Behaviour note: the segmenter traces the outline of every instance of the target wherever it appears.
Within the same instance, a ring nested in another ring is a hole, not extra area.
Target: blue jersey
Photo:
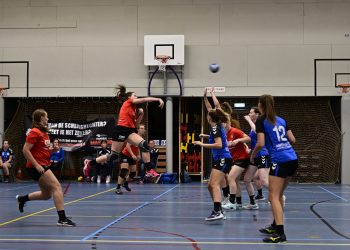
[[[221,137],[222,143],[222,148],[220,149],[212,149],[212,153],[214,161],[217,160],[224,158],[228,158],[232,159],[230,152],[228,148],[226,137],[226,133],[224,128],[221,123],[216,125],[217,126],[211,127],[209,138],[209,143],[212,144],[215,142],[215,138],[220,137]]]
[[[12,149],[8,148],[7,150],[1,149],[0,153],[1,155],[1,159],[3,163],[9,160],[10,156],[13,156],[14,155]]]
[[[265,117],[261,117],[257,119],[256,126],[256,133],[264,133],[265,137],[265,145],[271,157],[273,163],[281,163],[290,161],[298,159],[296,154],[287,137],[287,132],[289,129],[285,120],[280,117],[276,116],[276,120],[275,124],[270,123]]]
[[[252,151],[255,147],[257,142],[257,133],[252,129],[250,132],[249,136],[251,139],[250,147]],[[263,156],[269,155],[269,154],[265,146],[257,153],[256,158]]]

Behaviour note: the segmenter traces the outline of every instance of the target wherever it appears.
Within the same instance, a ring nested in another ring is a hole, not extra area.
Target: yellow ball
[[[82,182],[84,178],[81,176],[78,177],[78,182]]]

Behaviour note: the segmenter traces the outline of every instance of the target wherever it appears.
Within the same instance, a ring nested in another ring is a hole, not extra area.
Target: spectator
[[[106,179],[105,177],[106,183],[110,183],[111,179],[111,170],[113,166],[112,162],[106,162],[104,163],[100,163],[96,165],[97,183],[101,183],[101,171],[102,169],[106,169]],[[100,148],[97,152],[97,157],[108,154],[112,154],[111,153],[110,149],[107,148],[107,140],[102,140],[101,143],[101,150]]]
[[[157,162],[159,153],[159,149],[155,147],[155,143],[154,140],[149,140],[150,156],[152,167],[152,168],[156,168],[157,166]]]
[[[52,172],[55,174],[56,178],[58,178],[59,174],[61,171],[63,166],[64,158],[64,151],[61,146],[60,148],[59,141],[56,137],[56,139],[54,139],[53,146],[50,157],[51,166],[50,167]]]
[[[9,147],[9,143],[8,140],[4,140],[3,142],[3,146],[0,152],[1,152],[0,163],[0,168],[4,169],[3,170],[3,174],[4,182],[9,182],[9,170],[12,166],[13,156],[13,150]]]

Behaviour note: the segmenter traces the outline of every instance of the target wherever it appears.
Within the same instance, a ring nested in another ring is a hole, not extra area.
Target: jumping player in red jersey
[[[126,92],[126,87],[120,84],[117,89],[117,93],[116,97],[123,103],[119,113],[119,117],[115,128],[113,133],[112,140],[111,154],[101,156],[92,161],[88,160],[84,160],[84,168],[90,169],[90,165],[91,166],[102,162],[119,160],[119,156],[126,143],[127,142],[131,144],[139,147],[142,154],[142,156],[146,170],[150,170],[151,168],[149,149],[148,143],[141,136],[137,134],[136,124],[141,121],[143,113],[143,109],[138,109],[139,116],[136,118],[136,105],[138,104],[150,102],[159,102],[159,107],[163,108],[164,104],[163,100],[159,98],[149,97],[142,98],[138,98],[134,92]],[[121,169],[120,177],[125,178],[128,173],[128,169]]]
[[[76,224],[66,217],[64,207],[64,200],[61,185],[53,173],[50,168],[50,139],[48,135],[49,130],[48,125],[48,116],[46,111],[42,109],[38,109],[33,112],[32,118],[33,126],[27,137],[23,149],[23,153],[27,161],[26,165],[27,171],[30,177],[38,182],[40,189],[40,191],[33,192],[23,196],[16,195],[16,197],[19,207],[20,212],[23,213],[24,206],[27,201],[36,200],[47,200],[53,197],[54,202],[59,218],[57,225],[62,226],[76,226]]]

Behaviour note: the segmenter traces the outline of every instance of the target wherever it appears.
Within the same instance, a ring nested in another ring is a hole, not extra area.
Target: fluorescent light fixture
[[[240,109],[245,108],[245,103],[234,103],[234,108]]]

